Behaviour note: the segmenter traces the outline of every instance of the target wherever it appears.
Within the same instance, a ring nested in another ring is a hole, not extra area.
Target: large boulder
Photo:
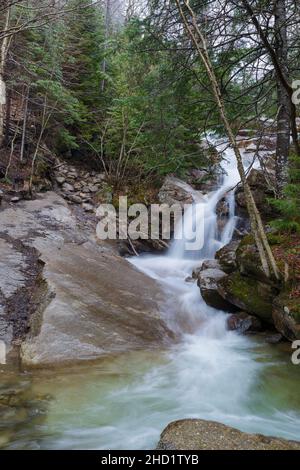
[[[253,196],[257,206],[263,218],[267,220],[274,217],[274,211],[273,207],[269,204],[268,199],[275,195],[274,194],[270,184],[262,170],[256,169],[252,169],[249,174],[247,179],[252,191]],[[239,187],[236,192],[236,214],[242,217],[247,216],[247,207],[245,195],[243,188]]]
[[[196,419],[187,419],[174,422],[168,425],[161,435],[157,448],[159,450],[192,450],[196,451],[211,450],[259,450],[263,451],[274,450],[300,450],[300,442],[286,440],[281,438],[269,437],[257,434],[250,434],[242,432],[234,428],[215,422]]]
[[[166,204],[170,206],[174,204],[180,204],[184,209],[184,205],[191,204],[195,201],[194,197],[195,191],[190,185],[179,179],[173,176],[167,176],[162,187],[161,188],[158,195],[159,202],[162,204]]]
[[[61,197],[54,193],[39,194],[36,200],[19,202],[18,206],[9,207],[1,212],[0,247],[1,256],[0,275],[2,271],[0,290],[3,294],[0,300],[0,329],[2,317],[12,318],[13,334],[21,343],[21,360],[24,367],[39,367],[44,368],[95,360],[110,355],[136,350],[158,348],[173,338],[172,334],[161,317],[161,306],[164,302],[164,294],[157,283],[140,272],[132,265],[118,255],[111,244],[95,240],[95,228],[86,223],[79,225],[76,215]]]
[[[264,272],[257,247],[255,243],[252,234],[243,238],[238,247],[236,251],[236,264],[239,271],[242,275],[248,276],[266,283],[270,283],[271,281],[269,277]]]
[[[218,289],[218,282],[227,277],[227,274],[223,271],[219,269],[213,268],[215,269],[209,268],[211,269],[206,269],[200,272],[198,276],[198,285],[200,289],[202,297],[208,305],[214,308],[228,312],[236,311],[236,308],[232,304],[228,302],[219,294]]]
[[[241,275],[239,272],[235,272],[218,281],[218,292],[225,300],[231,303],[240,309],[258,317],[263,321],[271,324],[273,323],[272,314],[273,309],[272,305],[275,297],[278,293],[272,286],[255,279]]]
[[[227,245],[220,249],[216,254],[216,258],[220,264],[222,270],[227,273],[230,273],[236,270],[237,268],[236,256],[236,252],[239,246],[240,242],[238,241],[232,241]]]

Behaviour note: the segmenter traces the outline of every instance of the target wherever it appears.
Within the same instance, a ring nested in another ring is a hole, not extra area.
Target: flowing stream
[[[131,262],[139,269],[163,285],[166,293],[164,316],[171,328],[181,334],[181,341],[168,351],[154,352],[135,352],[113,359],[107,359],[97,365],[61,372],[40,372],[20,379],[24,387],[30,380],[30,393],[37,397],[49,396],[45,413],[40,410],[30,423],[21,422],[11,431],[7,432],[7,448],[90,449],[148,449],[154,448],[164,427],[173,420],[192,417],[218,421],[249,432],[255,432],[300,440],[300,368],[291,364],[289,354],[278,347],[267,345],[258,337],[245,337],[226,330],[226,314],[209,307],[203,301],[196,283],[185,282],[193,269],[201,264],[201,260],[213,258],[217,250],[231,240],[236,222],[234,211],[234,188],[239,181],[233,153],[229,148],[225,153],[227,159],[223,165],[225,173],[220,183],[219,189],[202,200],[205,217],[205,242],[203,248],[196,256],[185,251],[184,240],[176,240],[166,255],[133,258]],[[218,233],[216,205],[225,196],[230,206],[230,217],[222,233]],[[191,211],[186,214],[185,223],[190,223]]]

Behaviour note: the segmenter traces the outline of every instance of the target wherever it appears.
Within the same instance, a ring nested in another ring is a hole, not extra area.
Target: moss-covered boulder
[[[202,297],[207,304],[208,305],[216,309],[222,310],[226,312],[233,312],[237,310],[237,308],[229,302],[222,297],[218,292],[218,282],[227,277],[226,273],[219,269],[214,269],[210,268],[201,271],[198,276],[198,285],[200,289]]]
[[[273,305],[273,319],[276,329],[286,338],[291,341],[295,340],[300,339],[300,304],[299,299],[295,299],[291,298],[289,290],[285,292],[282,292],[279,296],[275,298]]]
[[[274,299],[279,292],[270,285],[253,278],[246,277],[238,272],[235,272],[224,278],[218,282],[218,293],[226,300],[242,310],[256,316],[265,322],[273,324],[272,314],[273,308],[272,306]]]

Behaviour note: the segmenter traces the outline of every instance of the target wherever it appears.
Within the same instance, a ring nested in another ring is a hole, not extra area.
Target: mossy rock
[[[271,324],[273,323],[272,314],[273,309],[272,305],[274,299],[279,292],[271,286],[253,278],[246,277],[237,272],[231,274],[227,277],[219,281],[218,286],[218,292],[223,298],[242,310],[258,317],[263,321]]]
[[[236,261],[238,269],[241,274],[255,279],[267,284],[270,284],[276,287],[279,284],[277,279],[274,277],[268,277],[265,273],[263,269],[258,250],[254,241],[254,237],[252,235],[248,235],[244,237],[236,251]],[[271,246],[277,245],[281,243],[281,238],[275,234],[270,233],[268,236],[268,240]],[[279,266],[280,272],[284,272],[284,264],[283,266]]]
[[[286,338],[291,341],[295,340],[300,339],[300,298],[290,298],[290,293],[288,289],[276,297],[273,304],[273,319],[277,330]]]
[[[227,245],[220,249],[216,254],[216,259],[218,260],[223,271],[229,274],[236,270],[237,268],[236,255],[237,250],[239,246],[239,242],[237,241],[232,241]]]

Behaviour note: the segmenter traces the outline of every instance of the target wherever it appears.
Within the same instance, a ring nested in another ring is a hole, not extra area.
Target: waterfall
[[[190,206],[184,215],[183,226],[183,238],[174,239],[168,252],[162,256],[144,256],[130,259],[132,263],[139,269],[162,284],[166,287],[166,303],[163,315],[169,326],[178,333],[203,333],[205,330],[207,335],[217,336],[226,334],[226,318],[224,314],[206,305],[201,296],[200,291],[196,283],[185,283],[186,278],[191,275],[194,268],[199,267],[204,259],[214,259],[216,253],[221,247],[230,242],[236,225],[235,208],[235,189],[240,179],[233,150],[220,141],[213,139],[212,143],[223,153],[222,172],[218,189],[205,196],[200,192],[193,195],[195,201],[194,206],[199,205],[201,209],[196,217],[194,207]],[[203,217],[204,231],[203,247],[197,251],[186,250],[186,242],[190,242],[190,235],[198,222],[197,217]],[[224,197],[229,208],[229,217],[224,229],[219,233],[218,224],[217,205]]]

